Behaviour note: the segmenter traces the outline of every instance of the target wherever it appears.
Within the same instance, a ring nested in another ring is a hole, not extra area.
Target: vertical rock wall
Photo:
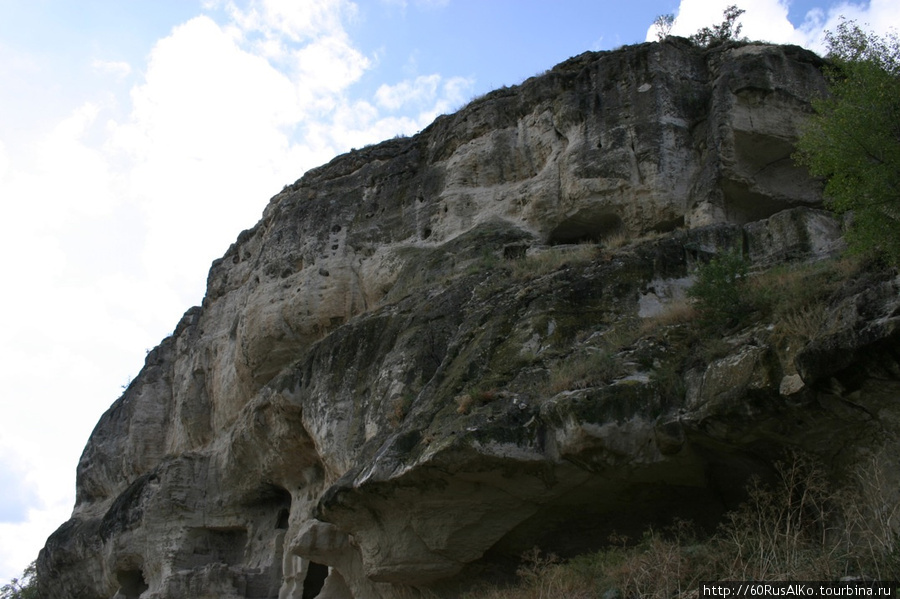
[[[641,524],[648,513],[717,514],[729,484],[764,464],[738,450],[692,443],[683,426],[666,419],[686,406],[670,404],[640,371],[564,394],[547,388],[548,369],[622,319],[636,318],[655,281],[686,280],[696,259],[717,235],[745,246],[759,264],[832,252],[839,228],[826,214],[807,210],[765,221],[787,209],[820,205],[820,186],[789,160],[798,126],[823,87],[820,58],[800,48],[752,44],[704,50],[676,39],[576,57],[521,85],[492,92],[417,134],[346,154],[311,172],[273,198],[256,226],[246,231],[210,269],[206,297],[148,357],[141,373],[99,421],[78,464],[77,499],[72,518],[50,537],[37,565],[45,596],[61,599],[213,597],[226,598],[390,598],[424,589],[442,593],[489,556],[571,535],[579,518],[585,547],[613,522]],[[510,261],[568,251],[562,245],[636,238],[648,234],[664,235],[638,251],[599,255],[578,269],[515,271]],[[778,395],[776,374],[759,385]]]

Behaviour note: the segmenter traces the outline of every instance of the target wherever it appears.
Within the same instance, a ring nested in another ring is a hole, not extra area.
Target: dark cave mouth
[[[621,235],[624,231],[624,225],[622,219],[616,214],[604,211],[599,211],[595,209],[583,209],[566,218],[550,231],[547,241],[550,245],[557,245],[587,243],[600,243],[612,236]]]

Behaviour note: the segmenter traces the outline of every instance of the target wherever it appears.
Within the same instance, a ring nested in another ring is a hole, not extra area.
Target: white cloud
[[[842,18],[857,22],[863,29],[873,31],[879,34],[900,30],[900,4],[894,0],[872,0],[866,4],[858,4],[846,2],[839,3],[824,11],[814,12],[807,16],[807,20],[801,27],[801,32],[804,37],[805,45],[821,52],[825,49],[824,31],[834,31],[840,22]]]
[[[7,152],[6,147],[2,140],[0,140],[0,184],[1,184],[7,173],[10,167],[9,157]]]
[[[432,74],[402,81],[394,85],[383,84],[376,91],[374,98],[377,105],[384,110],[393,111],[405,110],[410,111],[417,111],[416,121],[421,129],[439,115],[460,107],[466,99],[474,84],[472,79],[461,77],[453,77],[446,80],[438,74]]]
[[[159,42],[152,52],[144,83],[132,90],[133,111],[127,122],[114,126],[114,145],[132,159],[127,178],[131,193],[145,215],[148,231],[144,255],[146,268],[155,276],[174,286],[190,286],[192,301],[198,303],[210,261],[221,254],[241,229],[251,226],[258,218],[267,198],[297,171],[288,162],[291,129],[308,112],[298,96],[295,83],[261,57],[245,52],[221,27],[207,17],[198,17],[175,29],[169,37]]]
[[[436,108],[440,110],[445,111],[452,107],[461,105],[470,93],[474,84],[474,80],[466,77],[452,77],[445,82],[443,86],[443,96],[438,101]]]
[[[121,78],[131,74],[131,67],[127,62],[121,61],[109,61],[97,59],[92,62],[92,66],[95,71],[101,74],[109,74]]]
[[[112,189],[112,177],[107,159],[102,152],[85,145],[82,140],[96,123],[101,107],[92,103],[86,103],[78,108],[51,131],[50,135],[39,143],[37,168],[48,175],[42,185],[46,201],[52,202],[53,212],[60,219],[69,219],[68,213],[97,217],[108,213],[119,199]]]
[[[293,0],[250,0],[244,9],[232,0],[212,4],[223,4],[232,22],[230,29],[240,40],[251,45],[255,53],[275,61],[296,61],[297,45],[312,44],[331,38],[331,45],[343,45],[341,54],[352,58],[354,63],[365,62],[364,58],[352,48],[346,35],[344,23],[356,19],[358,11],[355,4],[347,0],[306,0],[300,3]]]
[[[440,75],[434,74],[426,76],[420,76],[412,80],[406,80],[394,85],[382,84],[375,93],[375,100],[378,105],[388,110],[395,111],[408,104],[418,105],[425,101],[434,101],[441,79]]]
[[[72,507],[75,465],[85,441],[99,415],[119,393],[120,376],[139,367],[143,347],[159,339],[160,325],[146,327],[135,315],[153,314],[152,295],[126,295],[123,286],[103,287],[103,275],[93,266],[78,259],[87,234],[106,253],[127,252],[127,248],[104,246],[105,228],[113,209],[114,181],[100,151],[90,149],[80,141],[96,119],[97,106],[81,106],[39,141],[31,159],[23,152],[0,179],[0,221],[11,224],[0,238],[0,252],[8,256],[4,276],[9,283],[0,313],[0,361],[6,365],[0,372],[4,401],[0,403],[0,422],[15,423],[0,430],[0,467],[16,477],[21,494],[30,501],[25,521],[0,523],[0,578],[17,577]],[[116,308],[130,303],[128,312]],[[14,489],[4,484],[4,493]]]
[[[307,91],[312,98],[328,94],[335,94],[341,92],[361,77],[364,71],[368,69],[371,62],[351,46],[344,36],[333,35],[321,38],[294,53],[298,82],[302,90]]]
[[[412,0],[412,4],[419,8],[430,9],[442,8],[450,4],[450,0]],[[382,3],[389,6],[395,6],[405,10],[409,6],[410,2],[407,0],[382,0]]]
[[[327,36],[344,31],[344,22],[354,19],[358,11],[356,5],[346,0],[306,0],[299,2],[292,0],[252,0],[246,9],[241,9],[233,2],[228,2],[228,9],[237,25],[245,31],[260,31],[268,37],[286,38],[294,42],[301,42],[323,36]]]
[[[739,20],[742,25],[741,35],[752,40],[798,44],[821,53],[825,50],[824,35],[825,30],[834,30],[842,17],[855,21],[879,33],[884,33],[893,28],[900,28],[900,4],[893,0],[872,0],[866,4],[843,2],[832,4],[828,8],[810,11],[802,23],[795,25],[788,20],[788,2],[784,0],[758,0],[751,4],[737,4],[746,11]],[[681,0],[671,34],[688,37],[703,27],[711,26],[722,22],[724,10],[730,5],[735,4],[734,0]],[[649,27],[646,40],[655,40],[657,33],[655,27]]]
[[[26,481],[28,472],[22,466],[23,461],[16,455],[0,447],[0,484],[4,490],[0,497],[0,523],[17,522],[23,520],[29,506],[36,503],[37,497],[33,489]]]

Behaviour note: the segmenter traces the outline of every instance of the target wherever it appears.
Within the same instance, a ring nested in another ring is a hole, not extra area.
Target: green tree
[[[851,250],[876,255],[895,265],[900,265],[900,39],[894,34],[883,37],[864,31],[853,22],[843,21],[836,30],[827,34],[829,66],[825,70],[830,95],[813,102],[814,114],[802,127],[796,158],[815,175],[825,179],[825,194],[829,207],[840,213],[852,211],[851,226],[847,237]]]
[[[697,268],[695,284],[687,291],[690,298],[694,299],[703,324],[717,328],[733,326],[741,321],[751,309],[746,297],[747,264],[739,252],[735,251],[715,256],[709,262]]]
[[[0,588],[0,599],[37,599],[36,568],[36,563],[32,562],[29,566],[26,567],[21,579],[13,578],[11,582]]]
[[[703,47],[712,47],[730,41],[738,41],[743,26],[738,21],[741,15],[747,12],[743,9],[739,9],[737,5],[730,5],[725,10],[723,14],[723,21],[719,24],[712,27],[704,27],[694,34],[690,36],[690,40]]]
[[[667,38],[670,34],[674,24],[675,18],[674,14],[666,14],[662,15],[658,15],[654,20],[652,25],[656,28],[658,41],[662,41]]]

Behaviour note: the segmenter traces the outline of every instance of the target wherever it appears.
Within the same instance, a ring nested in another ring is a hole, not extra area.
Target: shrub
[[[736,5],[730,5],[725,10],[723,14],[723,21],[719,24],[712,27],[704,27],[694,34],[690,36],[690,40],[703,47],[711,47],[725,43],[729,41],[738,41],[743,26],[737,22],[741,15],[746,11],[737,7]]]
[[[695,283],[688,291],[688,295],[695,300],[701,319],[705,324],[715,327],[732,326],[741,321],[750,308],[745,297],[747,266],[740,253],[732,252],[715,257],[697,270]]]
[[[670,35],[674,22],[675,18],[673,14],[669,13],[669,14],[658,15],[655,19],[652,24],[656,29],[658,41],[664,41]]]

